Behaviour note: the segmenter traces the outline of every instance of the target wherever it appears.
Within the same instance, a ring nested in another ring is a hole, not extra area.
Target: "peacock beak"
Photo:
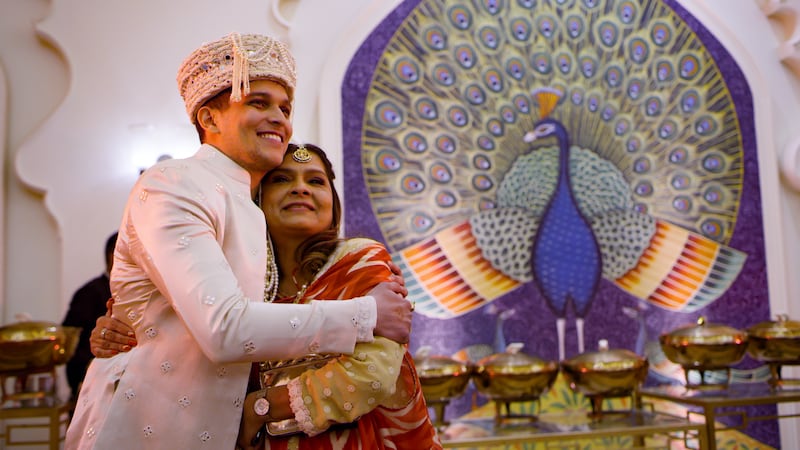
[[[529,143],[533,142],[537,139],[537,135],[534,131],[530,131],[525,134],[523,138],[524,142]]]

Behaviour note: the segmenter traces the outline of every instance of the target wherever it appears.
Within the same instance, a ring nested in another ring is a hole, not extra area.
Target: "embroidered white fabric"
[[[355,300],[357,304],[357,316],[355,319],[355,324],[357,328],[357,342],[374,342],[374,336],[373,332],[377,322],[377,311],[376,300],[371,296],[366,296],[364,297],[356,298]]]

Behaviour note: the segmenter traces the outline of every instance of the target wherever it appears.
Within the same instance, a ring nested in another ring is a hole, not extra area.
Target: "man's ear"
[[[206,106],[202,106],[197,113],[197,121],[200,126],[207,132],[215,133],[220,131],[219,130],[216,123],[214,112],[210,107]]]

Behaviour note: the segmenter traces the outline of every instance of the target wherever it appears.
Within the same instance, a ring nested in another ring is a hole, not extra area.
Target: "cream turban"
[[[178,86],[191,122],[195,123],[197,110],[208,100],[227,88],[232,88],[231,101],[241,101],[242,96],[249,94],[249,84],[251,80],[268,79],[281,83],[286,87],[289,97],[293,99],[293,94],[296,84],[296,70],[294,58],[284,43],[268,36],[252,34],[232,33],[218,40],[202,45],[186,58],[179,69],[177,77]]]

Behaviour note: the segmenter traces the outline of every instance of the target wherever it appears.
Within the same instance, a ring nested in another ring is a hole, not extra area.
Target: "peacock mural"
[[[386,243],[404,274],[417,313],[411,345],[435,345],[437,351],[452,354],[485,347],[495,339],[496,328],[481,311],[504,311],[502,330],[507,342],[523,341],[527,351],[545,358],[562,359],[590,349],[599,338],[648,356],[658,382],[683,379],[653,344],[659,334],[694,321],[701,314],[740,329],[769,317],[752,104],[746,78],[722,45],[675,0],[408,0],[401,3],[367,38],[352,60],[343,84],[343,131],[345,154],[345,223],[347,234],[367,234]],[[759,368],[746,362],[734,372],[734,379],[751,380],[760,376]]]
[[[751,99],[745,78],[723,46],[674,0],[407,0],[372,32],[352,61],[343,85],[346,224],[348,233],[364,233],[385,241],[402,271],[419,316],[414,333],[422,339],[452,341],[441,322],[470,334],[489,327],[475,312],[495,303],[515,313],[504,321],[508,340],[526,340],[526,347],[543,356],[562,359],[584,351],[593,337],[619,336],[618,344],[646,353],[647,340],[710,311],[722,322],[737,326],[769,317]]]

